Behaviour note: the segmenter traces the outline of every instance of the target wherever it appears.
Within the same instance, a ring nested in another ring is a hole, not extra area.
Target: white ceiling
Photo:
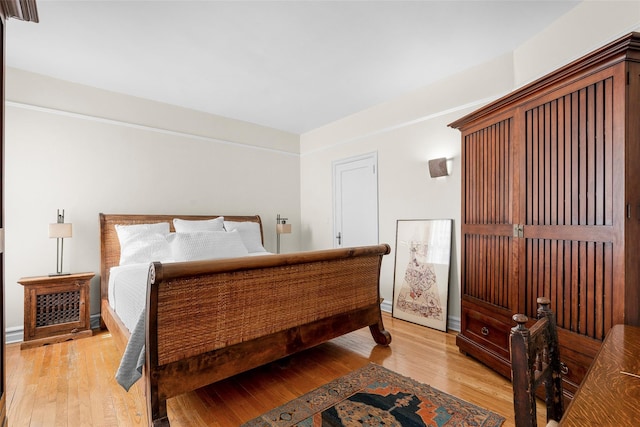
[[[7,22],[6,65],[61,79],[247,121],[295,133],[303,133],[413,90],[512,50],[571,9],[577,2],[572,0],[450,1],[159,1],[38,0],[39,24],[11,20]]]

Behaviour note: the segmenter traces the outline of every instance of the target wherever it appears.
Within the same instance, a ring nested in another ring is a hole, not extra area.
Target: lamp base
[[[60,273],[51,273],[47,276],[51,277],[58,276],[64,276],[72,274],[67,272],[62,272]]]

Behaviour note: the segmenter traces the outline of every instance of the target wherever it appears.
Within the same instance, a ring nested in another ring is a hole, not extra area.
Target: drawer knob
[[[569,368],[564,362],[560,362],[560,371],[562,375],[567,375],[569,372]]]
[[[482,327],[481,331],[482,335],[487,336],[489,335],[489,328],[485,326],[486,327]]]

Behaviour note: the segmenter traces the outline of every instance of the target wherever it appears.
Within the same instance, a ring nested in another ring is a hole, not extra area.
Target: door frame
[[[378,154],[376,150],[372,152],[366,153],[341,159],[332,161],[332,198],[333,202],[332,211],[332,229],[333,233],[332,238],[334,248],[343,247],[337,243],[338,232],[342,232],[337,228],[337,208],[338,192],[336,176],[336,171],[338,167],[365,160],[370,160],[374,168],[374,173],[376,182],[375,189],[375,202],[376,208],[375,212],[376,232],[375,240],[379,242],[379,203],[378,170]]]

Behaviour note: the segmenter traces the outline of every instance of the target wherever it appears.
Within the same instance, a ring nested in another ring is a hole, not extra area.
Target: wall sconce
[[[57,256],[56,273],[49,274],[49,276],[66,275],[71,273],[62,273],[63,265],[63,244],[64,238],[72,238],[72,223],[64,223],[64,211],[57,210],[57,222],[55,223],[49,224],[49,238],[57,238]]]
[[[432,159],[428,161],[430,177],[435,178],[444,176],[448,176],[448,173],[446,161],[447,159],[444,157],[440,158]]]
[[[280,251],[280,235],[283,234],[290,234],[292,230],[291,225],[286,223],[287,219],[282,217],[278,213],[277,218],[276,232],[277,236],[277,252],[279,255]]]

